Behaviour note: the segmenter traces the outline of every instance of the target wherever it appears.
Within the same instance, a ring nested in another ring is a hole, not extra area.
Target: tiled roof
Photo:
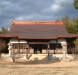
[[[1,36],[6,37],[17,37],[21,39],[55,39],[59,37],[77,37],[78,35],[76,34],[69,34],[66,29],[65,24],[64,26],[63,22],[39,22],[41,23],[37,22],[25,22],[19,21],[21,22],[16,21],[15,23],[13,20],[13,24],[11,26],[9,33],[8,33],[4,35]]]

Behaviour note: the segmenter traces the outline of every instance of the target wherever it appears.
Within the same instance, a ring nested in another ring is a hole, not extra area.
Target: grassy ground
[[[70,62],[56,62],[46,61],[49,63],[46,63],[42,62],[42,64],[39,60],[39,62],[35,62],[35,60],[32,64],[32,61],[28,62],[23,62],[25,63],[21,62],[12,62],[14,63],[10,62],[4,62],[4,61],[0,59],[0,75],[78,75],[78,58]]]

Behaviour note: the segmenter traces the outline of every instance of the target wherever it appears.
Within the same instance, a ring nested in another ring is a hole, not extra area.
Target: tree
[[[66,26],[68,23],[69,18],[66,14],[65,17],[62,17],[62,20]]]
[[[5,50],[7,46],[7,45],[4,39],[0,39],[0,59],[1,57],[1,52]]]
[[[78,0],[74,0],[74,8],[77,9],[78,9]]]
[[[64,23],[68,32],[68,33],[77,34],[78,34],[78,19],[75,17],[74,16],[72,20],[67,16],[63,17],[62,16],[62,20]]]
[[[8,28],[4,28],[2,25],[2,33],[7,33],[8,32]]]
[[[62,16],[62,21],[63,21],[66,27],[68,33],[74,34],[78,34],[78,18],[77,17],[73,17],[73,19],[71,19],[67,16],[63,17]],[[69,43],[68,43],[70,47],[69,49],[68,47],[68,52],[70,53],[74,53],[77,54],[78,52],[78,39],[74,41],[72,41]]]

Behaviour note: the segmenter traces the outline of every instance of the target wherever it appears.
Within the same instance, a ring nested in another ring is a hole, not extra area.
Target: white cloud
[[[74,8],[73,4],[73,0],[0,0],[0,28],[3,24],[3,26],[10,27],[11,23],[11,19],[14,21],[55,21],[56,19],[60,19],[59,20],[66,15],[73,17],[73,16],[77,16],[77,12]]]
[[[55,3],[58,4],[68,4],[66,5],[70,4],[69,5],[73,3],[74,0],[55,0]]]
[[[9,1],[5,1],[0,3],[2,5],[7,5],[11,3]]]
[[[70,1],[66,0],[55,0],[54,4],[52,4],[50,8],[51,8],[53,13],[58,13],[62,12],[66,9],[70,7],[69,6],[73,5],[72,2],[73,4],[73,0]]]
[[[26,21],[30,20],[28,21],[32,20],[36,20],[38,18],[43,17],[39,14],[32,14],[30,15],[26,15],[20,16],[15,18],[16,21],[23,21],[23,20],[25,21],[28,20]]]
[[[60,5],[58,4],[54,4],[51,6],[52,12],[57,13],[62,11],[63,10],[65,9]]]
[[[21,21],[23,20],[23,16],[19,16],[21,17],[16,17],[15,20],[20,20],[18,21],[22,20]]]
[[[17,17],[13,20],[18,21],[47,21],[45,20],[49,21],[53,19],[51,19],[52,17],[53,16],[39,14],[37,13],[36,13],[29,15],[25,15]]]

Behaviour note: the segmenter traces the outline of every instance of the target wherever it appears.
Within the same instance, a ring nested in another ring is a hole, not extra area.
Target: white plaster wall
[[[27,41],[25,40],[19,40],[15,38],[13,38],[9,40],[11,41],[9,42],[14,43],[27,43]]]
[[[63,41],[66,42],[66,39],[58,39],[58,43],[63,43]],[[50,43],[56,43],[56,40],[51,40]]]
[[[20,40],[20,43],[27,43],[27,41],[25,40]]]
[[[13,43],[18,43],[18,40],[16,39],[11,39],[10,42]]]
[[[58,43],[61,43],[66,42],[66,39],[60,39],[59,38]]]

